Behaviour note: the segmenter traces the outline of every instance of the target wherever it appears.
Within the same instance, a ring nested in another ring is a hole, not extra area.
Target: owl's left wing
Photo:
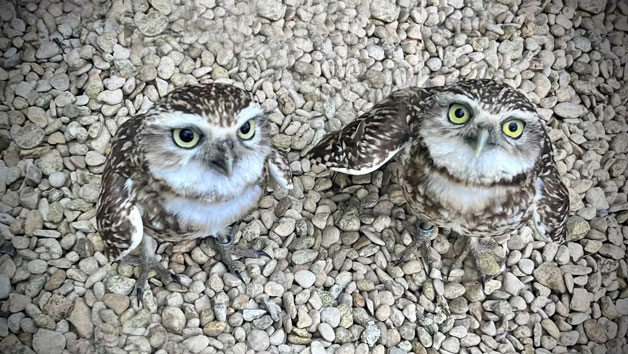
[[[120,259],[138,246],[143,238],[143,223],[140,209],[136,204],[136,194],[134,186],[134,178],[142,174],[141,167],[141,154],[139,153],[137,141],[143,116],[138,115],[121,124],[112,140],[111,148],[102,177],[96,217],[99,231],[105,243],[105,254],[113,261]]]
[[[367,174],[378,169],[398,153],[412,137],[411,123],[419,118],[418,106],[422,100],[431,95],[431,89],[411,88],[405,88],[394,92],[384,100],[374,105],[372,109],[360,116],[340,130],[328,134],[313,148],[308,152],[308,156],[312,159],[335,171],[353,175],[360,175]]]
[[[272,148],[272,151],[268,159],[268,164],[270,175],[277,184],[282,187],[288,189],[293,189],[292,176],[291,172],[287,158],[283,152]]]
[[[536,193],[533,214],[533,223],[536,230],[542,237],[551,239],[556,242],[564,242],[565,226],[569,212],[569,197],[568,190],[562,182],[554,161],[552,155],[549,138],[547,138],[539,164],[540,170],[536,180]]]

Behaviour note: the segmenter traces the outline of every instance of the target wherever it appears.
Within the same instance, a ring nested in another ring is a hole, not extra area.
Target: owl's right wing
[[[360,175],[367,174],[378,169],[398,153],[413,136],[411,125],[420,119],[418,105],[425,98],[431,95],[431,89],[411,88],[396,91],[340,130],[328,134],[313,148],[307,153],[310,158],[334,171],[354,175]]]
[[[105,251],[110,260],[117,260],[125,256],[139,245],[143,236],[143,222],[140,208],[136,204],[136,194],[132,177],[137,169],[138,155],[137,146],[135,142],[140,128],[141,117],[134,117],[120,126],[111,144],[111,150],[107,160],[102,178],[97,213],[97,219],[98,227],[106,246]]]
[[[563,242],[565,235],[565,226],[569,213],[569,194],[567,189],[563,183],[552,156],[551,144],[546,134],[545,144],[542,151],[542,155],[539,161],[539,172],[536,181],[536,195],[534,201],[532,218],[534,227],[539,235],[543,238],[548,238],[555,242]]]
[[[136,248],[140,244],[143,237],[143,222],[140,208],[135,203],[135,194],[131,191],[132,185],[131,180],[124,178],[119,175],[109,174],[103,178],[101,193],[99,199],[97,218],[98,227],[106,246],[105,250],[106,254],[110,260],[114,261],[118,260]]]

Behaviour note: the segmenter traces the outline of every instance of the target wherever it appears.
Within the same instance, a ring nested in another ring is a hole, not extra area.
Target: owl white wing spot
[[[287,159],[283,153],[277,150],[272,150],[271,154],[268,160],[268,166],[270,175],[275,182],[281,187],[289,190],[293,189],[293,184],[291,180],[291,173],[289,165]]]
[[[293,189],[293,185],[292,182],[285,178],[283,172],[279,167],[272,163],[269,163],[269,170],[272,177],[277,183],[281,187],[289,190]]]
[[[536,193],[533,202],[533,214],[532,218],[534,227],[538,234],[543,238],[547,237],[546,229],[542,220],[541,221],[541,216],[538,211],[538,201],[542,198],[543,194],[543,182],[540,177],[535,180]]]
[[[142,216],[140,210],[137,206],[133,206],[129,212],[128,219],[133,227],[133,231],[131,235],[131,245],[119,255],[116,259],[116,261],[119,260],[131,252],[139,246],[142,240],[143,236],[143,225]]]
[[[336,167],[330,166],[329,168],[334,171],[346,174],[353,175],[363,175],[368,174],[378,169],[382,166],[398,153],[403,147],[390,151],[385,158],[379,161],[379,163],[365,168],[359,169],[355,169],[340,167]]]
[[[132,189],[133,185],[133,181],[130,178],[125,181],[124,186],[127,192],[130,192]]]

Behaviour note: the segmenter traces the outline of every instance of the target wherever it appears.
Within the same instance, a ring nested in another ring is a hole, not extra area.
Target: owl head
[[[461,180],[479,184],[491,184],[511,181],[523,175],[534,167],[540,157],[546,134],[543,124],[533,104],[521,93],[507,85],[490,80],[474,80],[462,82],[445,88],[433,94],[429,99],[427,111],[419,132],[435,164]]]
[[[230,85],[214,83],[210,84],[186,86],[173,91],[159,104],[155,106],[146,114],[142,131],[142,148],[145,160],[151,173],[177,190],[200,194],[208,194],[221,195],[236,194],[259,179],[263,172],[265,161],[271,150],[268,134],[268,121],[262,109],[247,92]]]

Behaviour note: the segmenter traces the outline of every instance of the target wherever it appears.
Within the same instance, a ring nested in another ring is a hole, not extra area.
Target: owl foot
[[[493,251],[499,246],[495,241],[488,239],[479,239],[476,237],[468,237],[467,243],[462,253],[457,258],[455,262],[450,266],[447,278],[450,279],[452,271],[455,269],[461,268],[465,259],[469,256],[471,256],[483,286],[485,286],[486,282],[499,273],[502,260],[504,260]]]
[[[240,257],[247,258],[257,258],[264,257],[271,258],[271,256],[266,252],[262,250],[248,249],[246,249],[234,247],[231,251],[231,253]]]
[[[137,299],[138,307],[142,304],[142,299],[145,287],[148,283],[149,274],[151,270],[156,270],[163,284],[166,284],[173,281],[181,286],[181,280],[179,275],[173,273],[167,269],[153,257],[142,257],[130,255],[126,255],[121,262],[140,267],[140,273],[135,285],[135,295]]]
[[[237,275],[243,283],[247,284],[244,279],[243,274],[245,267],[242,262],[233,260],[231,256],[232,254],[240,257],[249,258],[255,258],[266,257],[271,258],[269,254],[261,250],[245,249],[234,247],[233,236],[235,234],[236,228],[232,228],[230,235],[222,235],[215,239],[216,248],[220,255],[223,263],[231,273]]]
[[[399,259],[394,265],[398,266],[403,263],[420,248],[421,248],[423,254],[422,258],[424,262],[428,262],[424,266],[428,275],[430,270],[429,264],[433,263],[429,251],[429,242],[435,238],[438,234],[437,229],[435,226],[426,222],[419,222],[418,227],[415,226],[404,220],[403,224],[404,228],[410,233],[412,240],[411,244],[403,251]]]

